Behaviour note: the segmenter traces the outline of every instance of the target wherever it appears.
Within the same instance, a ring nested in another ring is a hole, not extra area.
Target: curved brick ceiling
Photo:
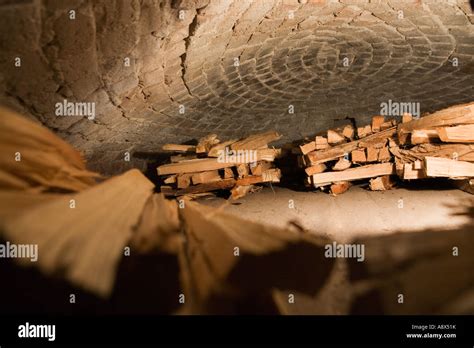
[[[389,100],[419,102],[423,113],[472,99],[474,67],[474,17],[467,1],[431,0],[363,1],[293,0],[97,1],[7,1],[1,6],[0,102],[31,114],[85,152],[93,163],[102,164],[122,157],[123,151],[156,151],[161,143],[186,141],[213,132],[226,138],[274,128],[285,135],[285,140],[297,139],[333,125],[334,120],[352,116],[364,123],[366,117],[380,112],[380,103]],[[96,119],[54,116],[55,103],[63,100],[96,102]],[[14,67],[14,57],[22,57],[22,67]],[[75,20],[69,17],[71,8],[76,11]],[[294,109],[294,114],[289,113],[290,104]]]

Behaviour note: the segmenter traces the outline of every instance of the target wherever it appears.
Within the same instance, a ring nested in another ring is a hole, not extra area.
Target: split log
[[[352,185],[350,182],[346,181],[341,181],[343,182],[337,182],[333,184],[330,186],[330,190],[333,195],[338,195],[343,193],[347,191]]]
[[[474,143],[474,124],[469,125],[465,125],[450,127],[446,127],[438,128],[437,131],[442,142],[457,142],[470,143]]]
[[[371,190],[374,191],[381,191],[390,190],[395,184],[392,177],[388,175],[384,175],[386,176],[382,176],[370,179],[370,183],[369,185]]]
[[[329,144],[331,145],[335,145],[340,144],[345,142],[345,137],[334,130],[328,130],[327,133],[327,139]]]
[[[313,166],[307,167],[305,170],[306,174],[309,176],[314,175],[312,174],[320,173],[325,171],[327,167],[326,166],[324,163],[320,163],[322,164],[317,164]]]
[[[351,181],[361,179],[368,178],[385,175],[390,175],[395,174],[395,168],[393,163],[384,163],[380,164],[376,164],[353,168],[348,169],[344,171],[334,172],[326,172],[312,175],[313,185],[320,185],[326,183],[336,182],[343,181]]]
[[[388,147],[384,147],[380,149],[378,153],[378,161],[383,163],[391,160],[391,157],[390,152]]]
[[[374,162],[378,161],[379,157],[379,149],[378,149],[374,147],[369,147],[366,149],[367,153],[367,162]]]
[[[454,160],[445,158],[431,157],[424,157],[424,164],[426,175],[429,177],[449,177],[451,178],[474,177],[474,163],[467,162]]]
[[[299,146],[302,153],[305,154],[306,154],[312,151],[316,150],[316,142],[314,141],[307,143]]]
[[[381,130],[381,126],[385,121],[385,120],[384,116],[383,116],[380,115],[372,117],[371,129],[373,133],[378,132]]]
[[[351,167],[352,163],[348,160],[344,158],[340,158],[336,164],[332,167],[332,170],[338,171],[345,170]],[[321,165],[325,165],[323,164],[318,164]],[[311,173],[314,174],[316,173]]]
[[[322,136],[316,136],[315,139],[315,150],[321,150],[329,148],[329,144],[327,138],[326,138]]]
[[[355,130],[353,126],[351,125],[346,125],[343,129],[342,134],[344,137],[351,141],[354,139],[355,134]]]
[[[351,152],[351,159],[353,163],[363,163],[367,162],[366,154],[364,149],[357,149]]]
[[[359,127],[357,129],[357,134],[359,139],[366,137],[372,134],[372,129],[370,125],[365,125],[367,126]]]

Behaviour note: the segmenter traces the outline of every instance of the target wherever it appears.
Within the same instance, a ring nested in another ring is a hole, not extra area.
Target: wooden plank
[[[355,168],[351,168],[344,171],[334,172],[326,172],[312,175],[314,185],[341,181],[349,181],[379,176],[386,175],[390,175],[395,174],[395,167],[393,163],[383,163],[381,164],[376,164],[359,167]]]
[[[192,145],[188,145],[172,144],[165,144],[162,146],[162,150],[166,151],[181,152],[195,152],[196,150],[196,146]]]
[[[281,135],[275,131],[268,131],[268,132],[252,135],[244,139],[234,143],[231,145],[231,149],[236,150],[254,150],[280,139]]]
[[[470,143],[474,143],[474,124],[470,125],[465,125],[450,127],[446,127],[438,128],[437,130],[439,134],[439,138],[444,142],[457,142]]]
[[[424,162],[425,170],[427,177],[449,177],[453,178],[460,177],[474,177],[474,163],[467,162],[449,159],[445,158],[433,157],[425,157]]]

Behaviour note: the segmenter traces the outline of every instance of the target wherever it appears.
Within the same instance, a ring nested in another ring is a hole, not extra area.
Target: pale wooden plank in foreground
[[[355,168],[348,169],[344,171],[334,172],[325,172],[313,175],[313,184],[317,185],[319,184],[335,182],[342,181],[348,181],[374,177],[378,176],[395,174],[395,167],[393,163],[383,163],[371,165]]]

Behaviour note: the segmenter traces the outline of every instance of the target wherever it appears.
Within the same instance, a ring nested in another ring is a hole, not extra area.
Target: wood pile
[[[237,139],[221,142],[215,134],[211,134],[199,140],[196,146],[191,145],[165,144],[161,149],[178,153],[170,157],[171,163],[162,165],[157,168],[158,175],[163,176],[165,185],[161,185],[161,192],[168,196],[184,196],[191,198],[217,190],[230,190],[232,199],[238,199],[257,189],[254,185],[262,183],[279,183],[281,175],[280,169],[274,167],[274,161],[281,153],[281,149],[269,148],[268,144],[282,138],[275,130],[263,133],[252,135],[244,139]]]
[[[474,103],[470,103],[451,107],[417,119],[408,114],[404,114],[400,123],[396,119],[387,120],[382,116],[373,116],[371,124],[357,128],[351,125],[329,130],[325,134],[316,136],[314,140],[300,145],[299,166],[305,168],[307,186],[329,190],[335,195],[345,192],[351,185],[351,181],[362,180],[369,180],[370,190],[388,190],[394,186],[393,175],[402,180],[443,177],[458,180],[464,180],[474,177]]]

